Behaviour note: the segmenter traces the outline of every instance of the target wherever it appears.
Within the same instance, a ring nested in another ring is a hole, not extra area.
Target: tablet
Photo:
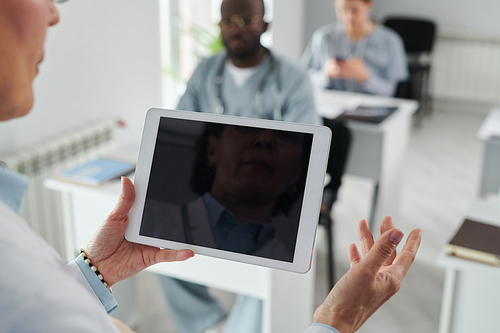
[[[125,236],[128,241],[159,247],[174,249],[190,249],[199,254],[296,272],[307,272],[311,264],[313,245],[317,227],[331,136],[330,130],[322,126],[194,112],[157,109],[152,109],[147,112],[135,177],[136,200],[129,215],[129,223]]]

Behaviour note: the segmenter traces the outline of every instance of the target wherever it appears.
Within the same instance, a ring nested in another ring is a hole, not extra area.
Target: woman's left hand
[[[154,247],[130,242],[126,240],[124,236],[128,223],[128,214],[135,200],[135,190],[131,181],[127,177],[122,177],[122,190],[118,201],[114,209],[111,213],[101,225],[88,244],[85,251],[92,264],[97,268],[104,278],[109,287],[117,282],[133,276],[151,265],[162,262],[182,261],[194,256],[194,252],[190,250],[178,250],[162,249]]]
[[[413,230],[409,235],[401,252],[396,255],[396,248],[403,237],[403,233],[395,228],[391,217],[386,217],[382,220],[380,228],[381,236],[375,241],[366,220],[362,220],[358,225],[358,233],[361,245],[362,256],[355,244],[351,244],[348,249],[348,255],[351,266],[349,270],[335,285],[323,303],[316,310],[314,316],[314,322],[323,323],[334,327],[340,332],[356,332],[371,315],[400,289],[404,278],[415,259],[421,240],[422,231],[418,229]]]
[[[365,65],[364,61],[358,57],[352,57],[342,61],[337,61],[338,69],[338,76],[347,79],[359,82],[364,84],[369,78],[369,72]]]

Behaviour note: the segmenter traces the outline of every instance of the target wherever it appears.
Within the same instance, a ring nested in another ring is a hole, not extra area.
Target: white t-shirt
[[[229,59],[226,62],[226,68],[231,76],[235,84],[238,88],[241,88],[246,82],[258,69],[264,61],[263,61],[267,56],[257,65],[251,67],[245,68],[236,67]]]

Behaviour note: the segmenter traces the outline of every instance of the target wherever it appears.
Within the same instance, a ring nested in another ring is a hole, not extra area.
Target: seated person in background
[[[260,37],[267,29],[268,23],[264,21],[264,0],[223,0],[221,7],[221,20],[220,25],[222,38],[225,50],[201,62],[197,67],[189,81],[185,92],[177,106],[180,110],[221,113],[230,115],[304,123],[321,124],[321,120],[316,114],[312,89],[307,73],[289,61],[275,54],[260,44]]]
[[[319,89],[332,89],[388,96],[393,96],[398,82],[407,79],[408,75],[407,63],[403,41],[399,35],[388,28],[370,21],[370,14],[374,0],[334,0],[335,11],[339,22],[318,29],[314,34],[301,59],[301,64],[309,69],[310,76],[314,86]]]
[[[134,186],[128,178],[122,178],[122,190],[117,205],[89,242],[81,256],[66,265],[53,248],[31,230],[19,213],[19,209],[28,181],[24,176],[5,170],[0,164],[0,305],[0,332],[43,332],[64,333],[127,332],[131,331],[122,324],[114,325],[107,313],[116,308],[116,303],[108,287],[137,273],[157,262],[185,260],[194,254],[189,250],[177,251],[130,243],[123,237],[128,223],[128,213],[135,199]],[[402,241],[403,233],[395,228],[390,217],[381,222],[382,235],[375,243],[365,221],[360,222],[359,229],[363,259],[353,244],[348,251],[352,268],[337,284],[325,301],[316,311],[314,317],[315,324],[308,328],[307,333],[337,332],[334,327],[342,333],[355,331],[386,301],[397,291],[414,259],[420,243],[421,233],[418,229],[411,232],[401,253],[396,256],[396,245]],[[24,116],[31,110],[33,103],[32,85],[44,53],[44,42],[47,28],[57,23],[60,17],[52,0],[1,0],[0,8],[0,121],[7,121]],[[99,274],[93,270],[84,256],[98,269]],[[3,140],[7,140],[5,133],[0,133]]]
[[[186,90],[176,109],[192,111],[211,112],[231,115],[305,123],[321,124],[321,118],[316,114],[312,88],[307,73],[302,69],[264,47],[260,41],[260,37],[267,29],[268,23],[264,21],[265,9],[263,0],[224,0],[221,5],[221,18],[220,25],[222,38],[225,50],[201,62],[197,67],[189,81]],[[160,280],[165,291],[171,313],[179,333],[202,332],[215,326],[226,326],[226,332],[249,333],[260,332],[262,307],[262,300],[239,295],[229,317],[216,300],[208,292],[207,287],[171,278],[160,276]]]

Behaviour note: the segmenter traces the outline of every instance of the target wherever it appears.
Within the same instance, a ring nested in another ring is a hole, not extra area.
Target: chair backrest
[[[324,125],[330,128],[332,132],[332,138],[327,167],[327,172],[331,178],[330,183],[325,187],[337,191],[340,186],[342,177],[344,173],[350,145],[351,141],[351,135],[350,131],[342,121],[327,118],[323,118]]]
[[[397,32],[402,38],[404,42],[406,51],[408,53],[414,53],[431,52],[433,47],[436,33],[436,24],[429,20],[417,18],[403,17],[390,17],[385,19],[383,24]]]
[[[396,89],[393,96],[397,98],[412,99],[414,99],[413,88],[411,80],[407,79],[409,80],[398,82]]]

